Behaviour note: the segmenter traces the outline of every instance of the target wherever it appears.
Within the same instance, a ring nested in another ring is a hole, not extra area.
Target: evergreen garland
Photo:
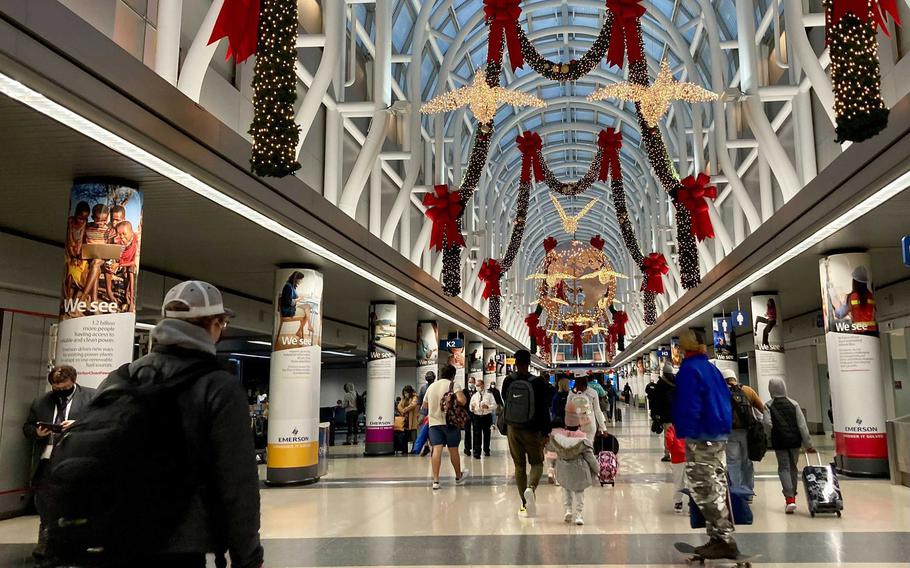
[[[295,69],[297,58],[296,44],[298,21],[296,0],[261,0],[257,54],[252,83],[253,89],[254,116],[249,132],[253,138],[251,161],[251,171],[258,176],[284,177],[297,171],[301,166],[297,161],[296,156],[300,133],[299,126],[295,124],[295,102],[297,98],[297,80]]]

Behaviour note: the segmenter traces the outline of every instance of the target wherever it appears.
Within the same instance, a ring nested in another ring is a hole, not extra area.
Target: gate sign
[[[464,340],[460,338],[446,339],[440,341],[440,350],[449,350],[453,348],[463,348],[464,344]]]
[[[901,238],[902,259],[904,265],[910,267],[910,234]]]

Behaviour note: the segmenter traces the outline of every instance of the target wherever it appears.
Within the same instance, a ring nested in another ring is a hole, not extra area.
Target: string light
[[[626,101],[635,102],[646,122],[649,127],[655,127],[669,108],[671,100],[679,100],[691,103],[717,100],[717,94],[709,91],[693,83],[676,81],[670,70],[668,59],[661,60],[660,70],[656,79],[652,85],[644,85],[633,82],[620,82],[597,90],[586,98],[590,101],[598,101],[614,98]]]
[[[564,196],[574,196],[582,194],[592,187],[597,180],[603,155],[603,150],[599,147],[595,154],[591,164],[583,177],[575,182],[564,182],[559,180],[550,168],[543,156],[541,151],[540,157],[544,178],[544,182],[551,190]]]
[[[284,177],[292,174],[301,167],[297,159],[297,149],[300,133],[299,127],[295,122],[295,108],[297,80],[295,69],[297,58],[296,45],[298,21],[296,0],[261,0],[257,53],[252,82],[254,115],[249,131],[253,139],[251,158],[251,171],[258,176]]]
[[[529,63],[533,70],[548,79],[561,82],[574,81],[582,78],[596,68],[606,55],[609,45],[613,18],[612,13],[608,11],[598,35],[591,46],[582,57],[564,63],[552,61],[541,55],[522,29],[518,30],[522,54],[525,62]]]
[[[478,121],[484,123],[492,121],[501,103],[509,104],[515,107],[528,106],[538,108],[542,108],[547,105],[544,101],[532,95],[518,91],[507,89],[498,85],[492,86],[487,83],[485,71],[480,70],[475,75],[472,85],[463,87],[443,94],[430,100],[421,106],[420,110],[421,114],[433,114],[455,110],[466,105]]]
[[[563,228],[566,233],[574,235],[577,231],[579,222],[594,206],[598,201],[598,199],[593,199],[586,204],[579,213],[573,216],[568,216],[555,196],[550,195],[551,200],[558,212]]]
[[[531,182],[527,181],[519,185],[516,208],[516,213],[510,238],[505,254],[500,262],[501,270],[500,279],[512,266],[522,243],[526,225],[527,214],[530,198]],[[501,309],[500,304],[501,296],[491,296],[489,304],[488,319],[488,328],[492,331],[500,328]]]

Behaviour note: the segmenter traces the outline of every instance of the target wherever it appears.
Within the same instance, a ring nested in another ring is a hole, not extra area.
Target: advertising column
[[[483,378],[484,368],[483,351],[483,346],[482,342],[470,342],[468,345],[467,354],[468,378],[477,380]]]
[[[416,387],[418,391],[426,383],[427,373],[433,373],[434,379],[437,373],[439,345],[439,338],[438,325],[436,321],[419,321],[417,328],[417,346],[416,350],[417,368]]]
[[[449,364],[455,367],[456,371],[454,382],[456,389],[463,389],[466,383],[465,378],[465,366],[466,360],[463,334],[459,333],[449,333],[449,338],[445,341],[445,345],[447,352],[446,364]]]
[[[143,198],[139,191],[124,182],[77,180],[71,189],[65,240],[65,266],[55,358],[56,365],[70,365],[77,370],[80,385],[96,388],[111,371],[132,360],[135,328],[135,302],[142,228]]]
[[[393,302],[372,302],[370,306],[368,358],[367,369],[365,456],[389,455],[393,454],[393,430],[395,387],[397,324],[397,305]]]
[[[649,364],[650,372],[648,378],[646,379],[649,383],[656,382],[659,378],[660,371],[659,360],[659,354],[657,350],[652,350],[649,354]]]
[[[775,293],[753,295],[751,299],[752,321],[756,363],[756,382],[758,394],[763,401],[771,398],[768,388],[768,384],[771,378],[780,378],[786,380],[786,367],[783,340],[779,316],[780,307],[779,296]]]
[[[321,368],[321,306],[323,287],[323,275],[316,270],[304,268],[283,268],[276,271],[276,294],[274,341],[270,367],[268,444],[267,461],[267,483],[279,485],[310,482],[318,479],[317,469],[319,458],[319,411]]]
[[[735,343],[735,335],[733,332],[732,322],[729,317],[715,316],[712,320],[714,357],[717,368],[721,370],[732,369],[739,376],[737,357]]]
[[[888,475],[887,448],[885,430],[885,406],[880,363],[880,343],[869,255],[865,253],[847,253],[829,256],[820,260],[820,274],[827,354],[835,436],[836,466],[848,474],[869,475]]]
[[[497,371],[496,354],[495,348],[483,348],[483,376],[484,382],[487,387],[496,382]]]

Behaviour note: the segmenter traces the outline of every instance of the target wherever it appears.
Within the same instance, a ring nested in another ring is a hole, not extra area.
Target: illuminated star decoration
[[[556,208],[561,220],[564,230],[568,233],[574,235],[577,231],[579,221],[591,210],[598,201],[596,198],[587,203],[578,214],[571,216],[567,215],[558,200],[551,194],[550,198]]]
[[[484,70],[479,70],[475,75],[472,85],[459,88],[454,91],[447,92],[426,102],[420,109],[421,114],[433,114],[450,111],[467,105],[479,123],[488,123],[492,121],[501,103],[509,104],[514,107],[527,106],[542,108],[547,105],[544,101],[531,95],[499,86],[490,87],[486,81],[486,74]]]
[[[620,82],[597,90],[588,97],[588,101],[595,101],[616,98],[621,100],[635,102],[640,105],[641,113],[649,127],[655,127],[661,118],[667,111],[672,100],[680,100],[691,103],[717,100],[718,95],[695,84],[687,82],[678,82],[673,78],[668,62],[665,58],[661,63],[659,74],[653,84],[647,87],[629,82]]]

